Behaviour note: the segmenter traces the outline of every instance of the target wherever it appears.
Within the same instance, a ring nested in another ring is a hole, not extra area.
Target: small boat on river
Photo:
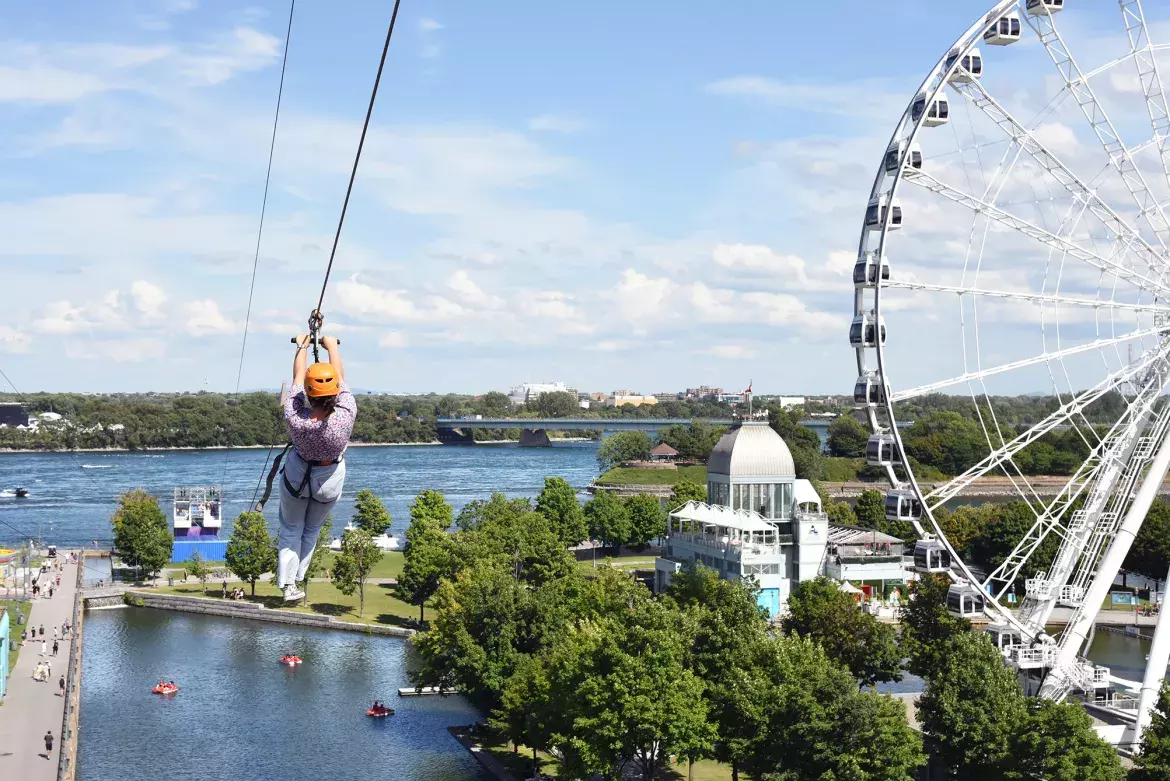
[[[294,666],[303,663],[303,661],[299,656],[291,655],[285,655],[280,658],[280,663],[285,665]]]
[[[179,691],[179,687],[172,683],[159,683],[151,689],[152,693],[164,695],[171,695],[176,693]]]
[[[394,709],[386,706],[379,701],[375,701],[371,707],[367,710],[366,715],[375,718],[382,718],[393,715],[395,713]]]
[[[16,487],[14,490],[14,494],[16,498],[23,498],[28,497],[29,493],[28,489],[21,487]]]

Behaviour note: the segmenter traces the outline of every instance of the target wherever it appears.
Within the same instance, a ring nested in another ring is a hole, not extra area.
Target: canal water
[[[160,497],[167,512],[174,488],[184,486],[224,486],[224,536],[231,534],[231,519],[250,506],[258,483],[265,472],[266,450],[176,451],[149,453],[0,453],[0,544],[39,535],[64,547],[112,540],[109,520],[120,492],[140,486]],[[392,533],[402,534],[409,522],[409,504],[421,489],[441,490],[457,510],[469,501],[488,498],[492,492],[499,491],[512,497],[537,495],[546,476],[561,476],[578,489],[586,486],[598,475],[596,442],[573,442],[545,448],[521,448],[515,445],[351,447],[346,454],[348,476],[345,495],[333,512],[334,528],[341,528],[352,516],[354,494],[367,487],[384,500],[393,518]],[[274,498],[265,508],[270,527],[277,528],[277,503]],[[16,486],[28,487],[30,496],[19,499],[2,490]]]
[[[160,780],[374,778],[437,781],[480,781],[489,777],[445,728],[475,722],[479,715],[460,697],[397,698],[396,688],[408,685],[409,651],[405,641],[356,633],[306,629],[237,619],[208,617],[139,608],[90,611],[86,616],[78,771],[78,781],[155,781]],[[376,696],[398,711],[394,716],[376,721],[364,713]],[[163,678],[176,680],[180,692],[170,698],[151,694],[150,688]],[[286,652],[301,656],[305,663],[293,669],[279,664],[277,659]]]

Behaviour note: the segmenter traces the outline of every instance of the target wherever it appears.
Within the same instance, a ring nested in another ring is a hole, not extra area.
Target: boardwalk
[[[48,648],[46,657],[51,661],[53,674],[48,682],[35,682],[32,677],[35,664],[41,660],[39,636],[35,645],[31,640],[22,647],[19,658],[9,680],[8,692],[0,709],[0,778],[28,781],[48,781],[57,777],[64,700],[59,695],[58,679],[67,669],[70,643],[61,641],[58,658],[51,657],[53,630],[72,617],[77,565],[64,563],[61,574],[61,587],[51,599],[39,598],[34,601],[29,626],[44,625]],[[54,747],[51,760],[45,757],[44,736],[47,730],[53,733]],[[14,641],[19,642],[20,627],[13,626]]]

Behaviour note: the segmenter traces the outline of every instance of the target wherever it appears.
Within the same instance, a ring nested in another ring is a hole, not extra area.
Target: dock
[[[456,689],[431,686],[423,687],[404,687],[397,690],[398,697],[413,697],[439,695],[444,696],[458,693]]]

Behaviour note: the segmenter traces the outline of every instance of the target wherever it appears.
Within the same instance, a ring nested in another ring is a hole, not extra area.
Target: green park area
[[[4,606],[9,615],[11,641],[8,653],[8,668],[10,676],[15,667],[20,650],[20,633],[27,624],[32,606],[30,602],[26,600],[22,601],[12,600],[6,602]]]
[[[384,552],[382,559],[373,566],[369,577],[377,579],[397,578],[401,574],[405,561],[403,553],[399,551]],[[174,577],[177,582],[181,581],[186,569],[190,583],[190,570],[184,567],[182,563],[168,565],[162,577]],[[334,569],[337,556],[335,552],[330,551],[322,554],[322,571],[330,571]],[[221,561],[208,561],[203,564],[223,573],[228,573],[225,563]],[[209,582],[209,590],[214,583],[213,577]]]
[[[702,465],[680,467],[675,469],[638,468],[634,467],[617,467],[609,470],[597,479],[597,484],[618,486],[631,485],[656,485],[671,486],[684,481],[689,481],[702,485],[706,483],[706,467]]]

